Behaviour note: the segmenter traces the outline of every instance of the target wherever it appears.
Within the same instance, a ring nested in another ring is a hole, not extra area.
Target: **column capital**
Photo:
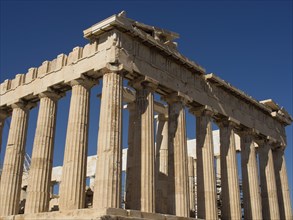
[[[93,78],[83,75],[81,75],[83,76],[77,79],[75,79],[69,82],[69,85],[72,87],[77,85],[81,85],[87,89],[89,89],[95,85],[99,83],[98,79]]]
[[[241,129],[238,130],[237,133],[238,134],[243,137],[245,136],[249,136],[256,137],[258,136],[260,132],[256,129],[254,128],[250,128],[242,126]]]
[[[154,91],[156,90],[159,84],[159,82],[149,77],[145,76],[141,76],[129,82],[129,86],[130,86],[138,90],[147,89],[148,89],[153,92]]]
[[[50,98],[51,100],[56,101],[65,96],[65,93],[64,92],[60,92],[52,90],[53,89],[48,89],[47,91],[43,92],[38,95],[40,99],[46,97]]]
[[[230,126],[234,128],[239,127],[240,123],[239,121],[231,117],[224,117],[226,118],[218,119],[216,121],[217,125],[221,128],[222,127],[226,127]]]
[[[271,147],[273,149],[276,145],[277,147],[277,140],[273,138],[270,136],[258,136],[258,138],[256,138],[255,142],[261,147],[267,145]]]
[[[187,95],[181,92],[175,92],[171,93],[163,97],[163,101],[164,100],[168,103],[170,104],[178,102],[182,102],[185,105],[192,102],[192,99]]]
[[[205,105],[204,106],[196,107],[191,107],[189,110],[189,112],[193,114],[198,117],[203,116],[211,116],[211,117],[216,114],[215,111],[212,107]]]
[[[168,121],[168,115],[164,114],[158,114],[158,121]]]
[[[27,102],[28,101],[19,100],[18,102],[11,104],[11,108],[13,109],[18,108],[20,108],[26,111],[29,110],[37,105],[37,103]]]

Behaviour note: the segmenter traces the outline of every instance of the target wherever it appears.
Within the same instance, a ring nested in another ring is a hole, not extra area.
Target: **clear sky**
[[[97,22],[123,10],[127,10],[127,16],[136,20],[176,32],[180,34],[179,45],[179,51],[192,60],[197,62],[206,69],[208,73],[212,72],[241,90],[258,100],[271,98],[288,111],[292,116],[292,38],[292,1],[149,1],[43,1],[7,1],[1,0],[0,47],[1,47],[0,66],[1,83],[8,78],[14,78],[15,74],[27,72],[28,68],[40,66],[43,61],[53,59],[60,53],[68,54],[75,46],[82,46],[86,44],[82,31]],[[54,165],[62,165],[70,91],[65,97],[59,101]],[[96,141],[99,111],[99,100],[95,97],[100,91],[100,85],[92,90],[91,103],[89,155],[96,154]],[[292,198],[293,180],[293,174],[292,125],[287,128],[288,146],[286,150],[287,167]],[[30,118],[27,145],[27,153],[31,153],[38,107],[31,111]],[[195,138],[194,121],[188,120],[187,128],[188,138]],[[3,145],[0,159],[3,161],[9,124],[9,119],[5,125]],[[127,138],[123,137],[124,147]]]

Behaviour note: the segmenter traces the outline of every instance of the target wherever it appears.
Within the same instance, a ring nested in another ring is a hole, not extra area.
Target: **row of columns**
[[[126,194],[126,208],[134,209],[148,212],[159,212],[188,217],[194,206],[194,198],[190,195],[189,178],[192,174],[192,169],[188,171],[188,162],[187,149],[185,111],[186,100],[178,95],[166,97],[168,104],[168,117],[159,114],[159,119],[164,123],[158,127],[156,147],[154,141],[154,94],[157,84],[140,78],[130,83],[136,90],[136,99],[129,107],[129,145],[127,167]],[[241,136],[241,149],[244,203],[244,214],[246,219],[288,219],[292,216],[286,167],[282,150],[272,151],[270,143],[266,141],[261,144],[259,150],[261,189],[261,197],[259,193],[258,173],[255,150],[253,143],[253,135],[245,131]],[[113,207],[120,208],[121,200],[121,193],[120,188],[121,182],[122,140],[122,99],[123,77],[119,73],[109,71],[103,75],[103,82],[98,140],[98,152],[93,203],[95,208]],[[90,89],[96,82],[83,78],[71,82],[72,91],[66,139],[62,180],[60,191],[60,210],[79,209],[84,207],[89,113],[89,105]],[[48,212],[50,195],[50,185],[57,102],[61,95],[53,92],[40,93],[40,104],[33,150],[25,213]],[[19,103],[12,106],[13,110],[0,186],[0,216],[17,214],[20,194],[25,141],[27,128],[28,113],[31,106],[24,103]],[[195,166],[197,181],[197,212],[198,218],[209,219],[217,219],[216,188],[212,132],[212,121],[214,113],[207,109],[190,109],[196,117],[197,161]],[[235,127],[234,122],[224,119],[219,122],[220,132],[222,199],[223,203],[222,214],[223,219],[241,219],[241,213],[234,133]],[[4,123],[1,116],[0,132]],[[162,197],[156,196],[157,191]]]

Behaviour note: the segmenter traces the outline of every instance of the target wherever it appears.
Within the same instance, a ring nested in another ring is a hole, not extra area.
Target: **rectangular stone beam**
[[[159,82],[157,92],[163,95],[167,95],[175,91],[188,96],[190,100],[189,105],[194,106],[208,106],[218,113],[223,116],[232,118],[240,122],[240,124],[249,128],[255,128],[261,135],[270,136],[284,144],[286,143],[285,127],[286,123],[279,118],[274,117],[272,109],[258,102],[251,97],[222,80],[217,80],[220,78],[210,75],[200,74],[175,59],[172,54],[180,54],[175,50],[169,50],[170,55],[162,52],[159,48],[155,49],[142,39],[133,37],[116,30],[121,47],[117,48],[118,59],[121,66],[127,71],[126,78],[132,78],[142,75]]]

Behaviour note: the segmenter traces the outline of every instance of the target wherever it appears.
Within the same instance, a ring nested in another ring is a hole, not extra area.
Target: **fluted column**
[[[134,195],[135,191],[134,190],[137,184],[136,181],[137,172],[137,168],[135,162],[135,158],[137,155],[137,148],[134,144],[134,138],[136,121],[136,106],[134,102],[127,104],[127,108],[129,112],[129,116],[128,135],[128,143],[127,158],[126,185],[125,206],[126,208],[130,208],[134,203],[135,202],[131,201],[137,197]]]
[[[2,134],[5,122],[5,120],[8,114],[0,110],[0,152],[1,154],[2,142]]]
[[[90,89],[93,84],[87,80],[79,79],[71,82],[72,90],[69,113],[65,147],[63,167],[60,188],[59,210],[67,210],[84,208],[85,198],[86,179],[86,175],[88,140],[89,107]]]
[[[188,157],[188,168],[189,186],[189,204],[191,217],[195,217],[195,192],[194,175],[194,161],[193,157]]]
[[[7,144],[2,173],[1,179],[0,194],[0,216],[6,216],[16,214],[18,214],[19,208],[19,204],[21,188],[22,177],[23,169],[23,165],[25,150],[25,146],[27,129],[28,113],[29,106],[19,103],[12,105],[13,109]]]
[[[196,135],[197,149],[196,148],[197,161],[197,217],[204,219],[218,219],[216,184],[215,174],[214,167],[214,151],[212,131],[212,122],[211,117],[214,113],[212,111],[202,108],[198,109],[193,109],[192,111],[196,116]]]
[[[221,169],[221,194],[222,202],[221,217],[224,219],[233,219],[231,220],[241,219],[240,193],[236,156],[235,137],[233,127],[234,123],[224,119],[219,123],[220,131],[220,147]]]
[[[271,145],[269,141],[261,141],[263,142],[259,142],[259,153],[260,173],[261,193],[263,217],[265,219],[280,219],[279,208],[277,194],[275,174],[274,167],[273,157],[271,147]]]
[[[59,95],[49,92],[39,94],[40,98],[40,103],[35,136],[30,168],[26,202],[25,209],[25,213],[34,213],[45,212],[49,211],[50,190],[53,156],[53,151],[55,131],[57,102]]]
[[[135,116],[134,135],[133,152],[132,171],[131,177],[134,182],[135,186],[127,192],[131,194],[131,200],[126,202],[127,208],[149,212],[155,212],[155,158],[154,135],[154,113],[153,92],[155,88],[155,85],[146,81],[139,79],[137,79],[130,83],[136,90],[135,109],[136,109]]]
[[[168,118],[167,116],[163,114],[159,114],[158,117],[156,141],[156,193],[155,198],[156,196],[156,212],[159,213],[167,213],[168,191]]]
[[[260,190],[258,178],[258,169],[257,165],[255,147],[253,142],[253,138],[252,134],[248,131],[244,131],[240,133],[241,141],[241,156],[242,178],[243,199],[244,209],[244,219],[258,220],[262,219],[262,210],[261,203]]]
[[[100,117],[98,137],[98,144],[97,159],[95,180],[93,204],[94,208],[104,208],[106,207],[119,208],[121,204],[121,188],[122,156],[122,96],[123,76],[118,72],[106,72],[103,77],[103,83],[100,112]]]
[[[168,201],[168,214],[174,214],[178,216],[188,217],[190,209],[189,204],[188,164],[187,148],[186,131],[185,111],[183,101],[180,97],[174,97],[174,99],[167,100],[169,105],[169,127],[168,125],[169,134],[168,165],[169,186]]]
[[[286,163],[284,153],[284,149],[280,148],[273,150],[273,156],[275,168],[276,186],[278,199],[279,203],[280,219],[288,220],[292,219],[292,208],[291,204],[289,187],[288,180],[286,165]]]

